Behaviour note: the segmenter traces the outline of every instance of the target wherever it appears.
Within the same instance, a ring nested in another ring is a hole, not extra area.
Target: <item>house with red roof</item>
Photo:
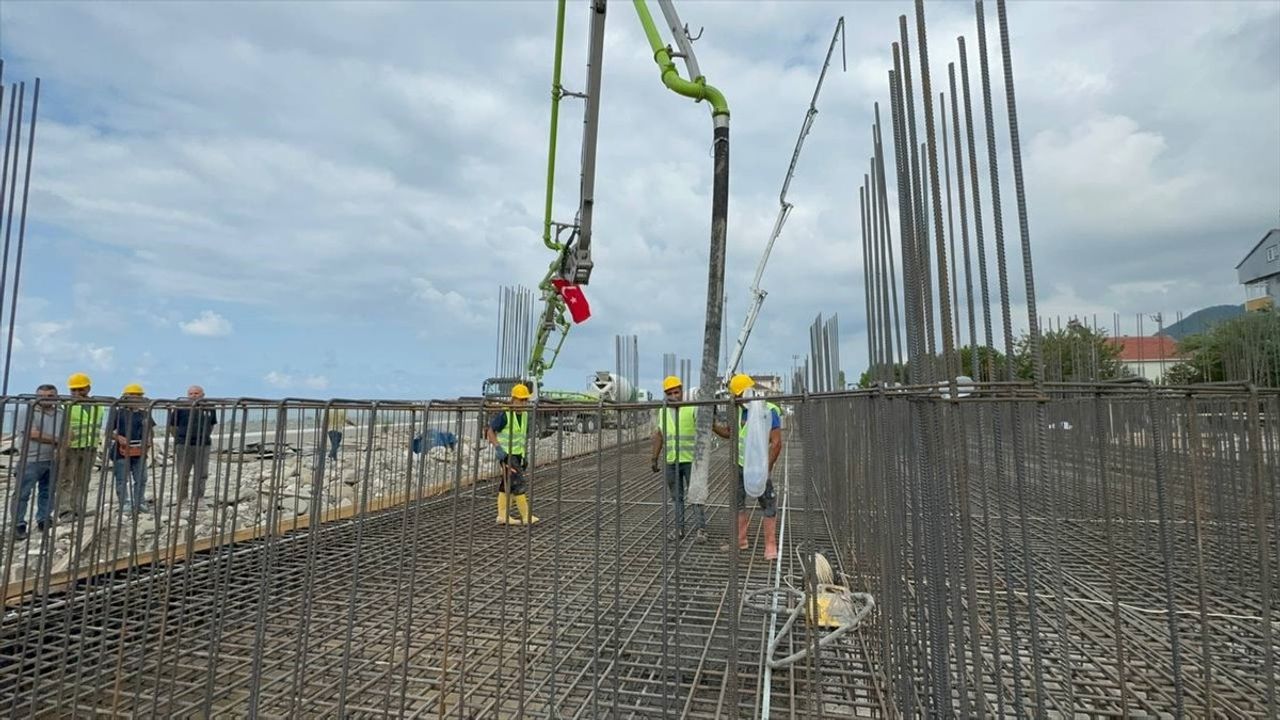
[[[1107,344],[1119,348],[1119,358],[1122,363],[1133,375],[1145,378],[1153,382],[1158,382],[1168,369],[1183,360],[1177,351],[1177,343],[1173,338],[1163,335],[1154,336],[1119,336],[1106,339]]]

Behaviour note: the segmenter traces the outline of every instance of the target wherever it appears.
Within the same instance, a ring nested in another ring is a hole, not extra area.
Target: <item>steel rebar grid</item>
[[[750,712],[760,681],[766,617],[731,606],[731,586],[769,587],[769,570],[756,551],[742,553],[735,582],[718,546],[668,543],[663,534],[664,493],[635,442],[648,434],[648,424],[611,428],[585,439],[566,432],[544,439],[532,497],[543,524],[527,529],[493,526],[490,477],[473,483],[461,473],[487,472],[470,463],[477,418],[459,408],[345,403],[360,429],[343,440],[336,467],[324,454],[325,424],[314,425],[313,408],[235,403],[220,409],[230,447],[215,460],[213,519],[164,502],[175,489],[162,453],[148,482],[153,510],[119,521],[103,476],[91,496],[100,510],[80,525],[92,558],[56,572],[43,558],[57,554],[73,527],[23,544],[33,562],[6,566],[19,575],[41,572],[30,584],[10,583],[0,656],[0,698],[12,716],[101,712],[137,715],[247,714],[305,716],[392,714],[408,716],[589,716],[594,712],[632,716],[713,717]],[[873,708],[871,669],[860,652],[844,650],[822,656],[821,685],[800,669],[772,674],[773,712]],[[351,514],[325,518],[322,502],[286,502],[307,485],[318,499],[350,481],[355,489]],[[798,502],[796,488],[787,514],[799,537],[822,538],[829,527],[821,508]],[[723,495],[729,452],[718,450],[710,529],[717,538],[729,535]],[[463,441],[415,455],[407,442],[414,431],[449,428]],[[727,638],[733,629],[740,635],[733,666],[740,688],[735,712],[726,685]],[[246,485],[266,499],[264,512],[246,523],[238,498]],[[801,446],[788,448],[789,477],[804,478]],[[789,583],[800,584],[796,558],[788,552],[782,569]],[[793,653],[811,639],[800,627],[782,648]],[[579,541],[598,521],[606,529],[595,546]],[[576,442],[579,458],[563,457],[565,440]],[[256,437],[276,438],[277,445],[265,449]]]
[[[1268,621],[1276,587],[1259,569],[1270,562],[1276,518],[1274,503],[1257,484],[1251,445],[1274,447],[1275,431],[1267,431],[1266,413],[1278,408],[1275,394],[1262,398],[1254,418],[1240,411],[1248,402],[1245,392],[1123,390],[1112,385],[1064,389],[1045,407],[1053,440],[1043,475],[1030,467],[1024,503],[991,502],[990,495],[1013,490],[987,487],[991,461],[1013,463],[1011,448],[996,457],[990,437],[969,435],[965,456],[977,482],[955,492],[973,516],[973,562],[950,563],[945,581],[953,603],[944,616],[920,612],[915,596],[927,592],[909,566],[921,557],[910,549],[925,544],[908,517],[937,511],[900,484],[910,481],[909,465],[922,462],[908,440],[914,403],[934,402],[943,414],[956,414],[966,427],[980,427],[985,403],[1007,403],[1016,422],[1035,423],[1035,400],[990,399],[959,402],[904,393],[871,394],[811,403],[798,408],[805,446],[835,448],[853,442],[852,456],[814,458],[815,462],[853,463],[846,477],[870,486],[853,501],[828,506],[829,517],[849,513],[859,531],[835,536],[846,543],[839,554],[857,567],[856,584],[879,598],[883,626],[866,631],[873,663],[884,677],[909,680],[886,685],[896,714],[934,714],[929,697],[918,690],[930,682],[911,645],[939,621],[959,632],[977,615],[981,624],[972,650],[950,648],[946,680],[953,711],[1005,715],[1026,713],[1037,680],[1029,673],[1014,674],[1007,660],[1014,651],[1026,658],[1037,645],[1043,658],[1044,701],[1050,716],[1116,717],[1134,714],[1177,714],[1180,698],[1187,716],[1270,717],[1266,692],[1279,679],[1267,663],[1276,655]],[[1033,585],[1020,587],[1007,606],[1002,580],[1008,570],[1018,575],[1027,562],[1039,568]],[[936,524],[948,529],[947,544],[960,545],[964,526],[954,517]],[[1025,529],[1029,544],[1006,543],[997,536],[999,522],[1009,523],[1011,539]],[[1047,609],[1034,633],[1030,621],[1031,594]],[[1204,485],[1204,467],[1221,468],[1211,486]],[[1171,528],[1167,553],[1158,541],[1162,525]],[[820,420],[832,412],[850,422],[832,424]],[[822,490],[833,498],[850,497],[831,486]],[[1264,450],[1269,465],[1261,474],[1273,472],[1275,456]],[[980,693],[965,679],[979,678],[986,692]]]

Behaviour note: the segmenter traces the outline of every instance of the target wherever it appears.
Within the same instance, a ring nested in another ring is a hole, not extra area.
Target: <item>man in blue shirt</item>
[[[737,460],[737,505],[738,509],[737,524],[737,539],[739,549],[746,550],[748,546],[749,515],[745,507],[746,497],[743,466],[747,434],[747,410],[744,405],[739,413]],[[771,560],[777,558],[777,527],[775,490],[770,476],[766,481],[765,492],[756,500],[763,514],[762,525],[765,542],[765,558]],[[771,417],[769,440],[768,467],[770,474],[782,449],[781,410],[774,403],[767,403]],[[749,375],[739,374],[730,379],[729,388],[733,396],[740,398],[746,390],[754,386],[754,381]],[[716,423],[712,430],[722,438],[730,439],[732,435],[727,425]],[[728,551],[727,544],[721,548]]]
[[[532,393],[525,384],[516,384],[512,391],[511,407],[493,417],[485,430],[486,439],[496,450],[501,473],[497,503],[497,523],[503,525],[535,524],[540,519],[530,513],[527,495],[526,466],[526,446],[528,439],[528,414],[525,408]],[[509,502],[514,499],[521,517],[516,519],[510,515]]]
[[[113,462],[117,496],[122,516],[126,511],[134,513],[147,509],[145,498],[146,477],[146,454],[152,443],[152,429],[155,424],[146,405],[143,386],[132,382],[124,388],[121,405],[112,410],[107,423],[114,440],[111,446],[109,459]]]

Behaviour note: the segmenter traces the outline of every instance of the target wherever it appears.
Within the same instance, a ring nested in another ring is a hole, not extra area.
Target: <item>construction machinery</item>
[[[586,318],[569,305],[583,300],[579,286],[588,285],[594,266],[591,255],[595,169],[606,0],[590,0],[588,63],[585,94],[565,91],[561,78],[566,0],[559,0],[552,85],[552,104],[543,244],[556,254],[540,286],[543,305],[526,373],[536,384],[556,361],[572,324],[565,314],[570,311],[576,322]],[[644,0],[632,2],[665,86],[679,95],[708,103],[712,120],[712,144],[713,178],[706,306],[700,388],[713,389],[718,375],[717,354],[721,342],[724,270],[727,235],[729,163],[729,109],[723,94],[707,82],[699,69],[693,47],[694,39],[680,20],[671,0],[658,0],[666,23],[673,34],[675,48],[664,42]],[[572,223],[554,222],[552,218],[559,105],[562,97],[580,97],[585,101],[578,210]],[[695,504],[705,503],[707,470],[712,413],[705,405],[698,412],[695,458],[688,501]],[[690,79],[682,78],[673,58],[682,58]]]
[[[591,252],[596,153],[598,133],[606,8],[607,0],[590,0],[589,40],[585,92],[572,92],[561,83],[566,0],[560,0],[558,6],[552,88],[549,152],[542,241],[555,255],[539,287],[543,306],[527,368],[527,375],[536,382],[554,365],[573,324],[567,316],[569,292],[589,284],[594,265]],[[658,0],[664,16],[675,35],[676,50],[663,43],[644,0],[635,0],[633,4],[660,69],[662,82],[675,92],[698,101],[708,100],[717,129],[725,146],[724,178],[719,182],[725,189],[722,215],[727,215],[727,149],[728,109],[721,94],[706,82],[698,68],[687,29],[682,25],[671,0]],[[570,223],[553,220],[554,189],[560,101],[566,97],[583,99],[584,105],[583,131],[581,149],[579,198],[576,215]],[[691,80],[681,78],[673,62],[674,57],[684,58]],[[723,252],[721,248],[718,261],[720,290],[722,296]],[[720,319],[718,312],[714,320],[718,340]],[[712,267],[718,262],[713,251]],[[723,220],[719,232],[722,244]],[[713,237],[717,233],[713,218]]]
[[[602,370],[593,374],[587,383],[588,387],[583,391],[560,390],[543,387],[539,382],[530,386],[539,400],[539,408],[547,412],[540,422],[541,430],[545,432],[561,428],[581,432],[593,432],[602,428],[632,427],[643,421],[643,413],[635,411],[622,413],[608,406],[621,403],[633,403],[651,399],[648,392],[635,387],[629,379],[612,372]],[[494,377],[485,379],[482,390],[483,399],[496,407],[508,401],[515,385],[529,381],[516,377]]]
[[[771,234],[757,266],[750,290],[751,297],[746,317],[726,367],[724,377],[731,377],[738,372],[744,350],[759,314],[767,293],[761,286],[762,277],[774,246],[794,206],[787,201],[787,194],[796,169],[804,142],[811,129],[818,112],[816,105],[835,48],[836,40],[841,39],[842,57],[842,68],[847,71],[847,62],[844,55],[844,20],[841,16],[837,21],[833,35],[808,108],[803,121],[779,195],[779,208]]]

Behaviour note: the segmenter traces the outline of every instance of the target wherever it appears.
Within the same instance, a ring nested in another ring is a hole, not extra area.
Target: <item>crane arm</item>
[[[730,377],[738,371],[745,348],[767,294],[761,287],[761,280],[773,248],[793,208],[787,200],[787,195],[805,140],[811,129],[818,112],[816,105],[834,50],[837,39],[841,39],[843,61],[844,18],[838,20],[808,108],[795,144],[788,168],[779,195],[779,208],[773,228],[763,253],[758,263],[750,290],[751,296],[747,314],[726,368],[725,377]]]
[[[563,280],[578,285],[588,285],[593,267],[591,250],[596,154],[605,23],[606,0],[590,0],[590,11],[587,86],[584,93],[567,92],[561,84],[561,76],[566,0],[559,0],[552,85],[552,103],[543,238],[544,245],[557,253],[539,287],[544,307],[535,331],[535,337],[527,367],[528,376],[537,383],[554,364],[572,326],[566,315],[566,303],[552,281]],[[572,223],[558,223],[553,220],[553,206],[558,129],[559,103],[563,97],[581,98],[585,102],[580,168],[580,194],[577,212]]]

